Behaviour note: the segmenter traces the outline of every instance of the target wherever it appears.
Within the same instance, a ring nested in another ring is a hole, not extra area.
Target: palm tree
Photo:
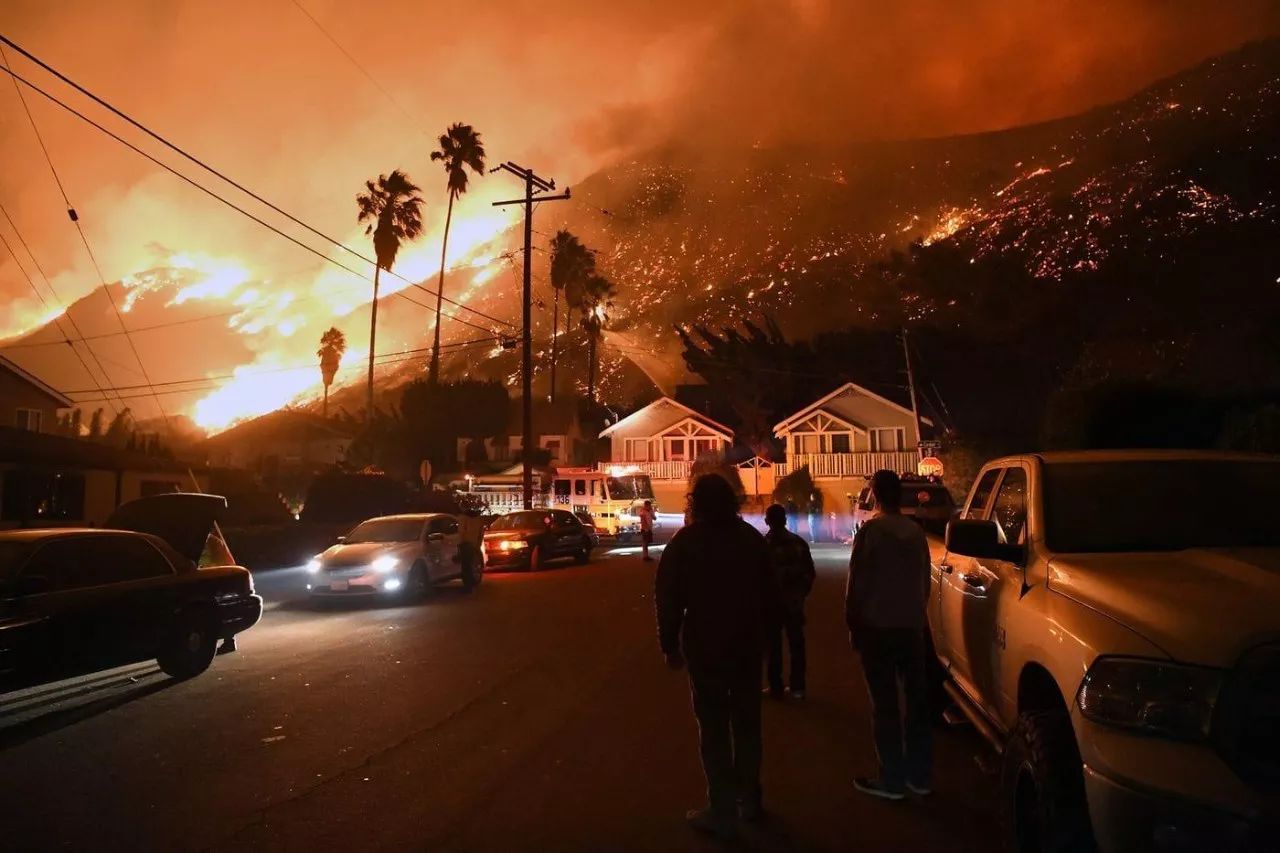
[[[327,419],[328,414],[327,405],[329,389],[333,382],[342,357],[345,353],[347,346],[344,334],[335,327],[331,327],[321,335],[320,346],[316,353],[320,361],[320,367],[324,389],[323,416]]]
[[[370,331],[366,420],[371,422],[373,414],[373,379],[377,313],[381,270],[391,270],[402,243],[420,237],[422,230],[421,214],[425,203],[419,194],[420,189],[412,183],[405,173],[397,169],[389,175],[380,175],[377,181],[366,181],[366,191],[357,195],[358,214],[357,221],[366,224],[366,235],[372,235],[376,258]]]
[[[581,304],[581,294],[584,282],[595,271],[595,257],[569,230],[560,229],[550,241],[551,250],[550,275],[555,294],[554,302],[550,378],[550,397],[554,401],[556,390],[557,341],[559,330],[558,317],[561,292],[565,291],[568,304],[566,315],[566,333],[570,327],[568,321],[575,306]]]
[[[588,399],[594,403],[596,398],[596,378],[598,358],[598,345],[608,319],[607,310],[613,306],[612,297],[617,293],[611,282],[599,274],[593,273],[584,281],[582,307],[583,314],[582,325],[588,336],[589,347],[588,370]]]
[[[483,175],[485,166],[485,151],[479,135],[470,125],[454,123],[439,138],[440,149],[432,152],[430,156],[432,161],[442,161],[447,177],[448,206],[442,245],[435,318],[434,340],[428,376],[429,384],[437,385],[439,374],[440,331],[447,243],[451,222],[452,209],[455,199],[467,191],[469,179],[466,169],[469,168],[478,175]]]

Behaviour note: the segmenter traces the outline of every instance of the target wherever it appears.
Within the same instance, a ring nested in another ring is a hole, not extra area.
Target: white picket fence
[[[918,451],[913,450],[903,451],[834,453],[820,454],[793,454],[784,462],[775,464],[774,473],[779,479],[807,465],[813,478],[842,478],[866,476],[883,469],[899,472],[915,472],[919,457]]]

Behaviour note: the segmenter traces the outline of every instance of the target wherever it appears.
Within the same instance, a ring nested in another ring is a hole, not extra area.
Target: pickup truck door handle
[[[944,574],[950,574],[954,572],[954,568],[951,564],[947,563],[940,563],[939,566],[940,571]]]
[[[984,590],[986,585],[985,580],[982,575],[975,573],[965,573],[961,575],[962,581],[968,586],[980,590]]]

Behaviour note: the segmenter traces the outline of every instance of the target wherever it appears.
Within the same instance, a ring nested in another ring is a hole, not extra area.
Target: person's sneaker
[[[791,689],[790,694],[792,698],[797,700],[801,700],[805,699],[806,691],[802,689]]]
[[[862,777],[858,777],[853,780],[856,789],[869,795],[889,800],[898,801],[905,799],[905,792],[892,789],[879,780]]]
[[[715,814],[709,809],[699,809],[686,812],[686,820],[690,827],[700,832],[713,835],[719,838],[730,838],[735,835],[736,827],[733,820]]]
[[[934,792],[931,787],[927,785],[916,785],[909,781],[906,784],[906,788],[915,795],[924,797],[930,795]]]

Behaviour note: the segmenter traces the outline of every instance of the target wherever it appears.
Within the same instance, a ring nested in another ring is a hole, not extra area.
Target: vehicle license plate
[[[349,580],[334,580],[330,582],[330,591],[347,591],[349,588]]]

